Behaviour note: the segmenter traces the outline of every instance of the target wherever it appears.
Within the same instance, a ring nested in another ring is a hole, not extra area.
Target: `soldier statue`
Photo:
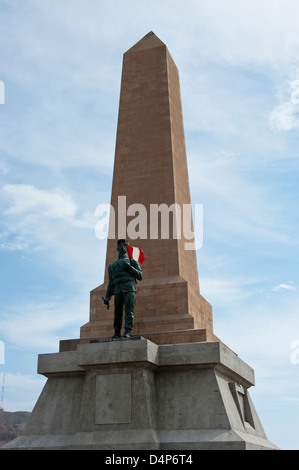
[[[109,308],[109,302],[113,294],[114,296],[114,334],[112,339],[117,339],[121,337],[121,331],[123,319],[123,306],[125,310],[125,328],[123,337],[129,339],[133,328],[134,318],[134,311],[136,292],[137,291],[136,287],[137,279],[141,281],[143,276],[139,263],[133,259],[129,258],[127,247],[128,241],[124,239],[119,239],[117,243],[118,259],[109,265],[108,270],[109,278],[109,282],[104,300],[104,304]]]

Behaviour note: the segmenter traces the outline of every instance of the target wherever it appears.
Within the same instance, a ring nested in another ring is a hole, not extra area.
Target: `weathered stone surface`
[[[132,410],[131,401],[131,374],[106,374],[108,375],[99,374],[96,378],[95,422],[95,424],[113,424],[130,423],[131,421]]]
[[[188,449],[275,449],[274,445],[268,441],[247,390],[254,382],[253,370],[234,353],[219,342],[159,346],[145,339],[137,341],[85,344],[79,344],[76,351],[71,353],[47,354],[39,357],[39,368],[48,380],[22,435],[2,448],[7,449],[167,449],[171,450]]]

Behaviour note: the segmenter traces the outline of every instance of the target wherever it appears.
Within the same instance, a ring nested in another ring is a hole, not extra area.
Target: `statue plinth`
[[[102,450],[187,450],[248,450],[277,449],[267,438],[249,395],[248,388],[254,384],[254,371],[234,353],[219,342],[175,345],[157,345],[146,339],[77,345],[76,351],[39,355],[38,372],[48,377],[48,382],[32,413],[22,436],[7,444],[1,449]]]

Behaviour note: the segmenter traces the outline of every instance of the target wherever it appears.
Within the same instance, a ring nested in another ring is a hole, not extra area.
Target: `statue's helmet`
[[[128,240],[124,239],[118,239],[117,242],[117,247],[120,243],[121,244],[125,243],[127,245],[128,244]]]
[[[124,238],[119,238],[121,239],[117,240],[117,247],[118,249],[119,245],[123,245],[123,244],[127,245],[129,244],[128,240],[127,240]]]

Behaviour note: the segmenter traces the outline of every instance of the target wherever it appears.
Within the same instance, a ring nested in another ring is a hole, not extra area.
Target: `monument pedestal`
[[[158,345],[144,338],[137,340],[117,341],[81,344],[73,351],[39,355],[38,372],[49,377],[25,428],[24,434],[6,445],[2,449],[69,449],[142,450],[150,449],[169,450],[276,449],[275,445],[268,441],[247,390],[254,384],[254,371],[228,348],[219,342],[209,342],[185,344]]]

